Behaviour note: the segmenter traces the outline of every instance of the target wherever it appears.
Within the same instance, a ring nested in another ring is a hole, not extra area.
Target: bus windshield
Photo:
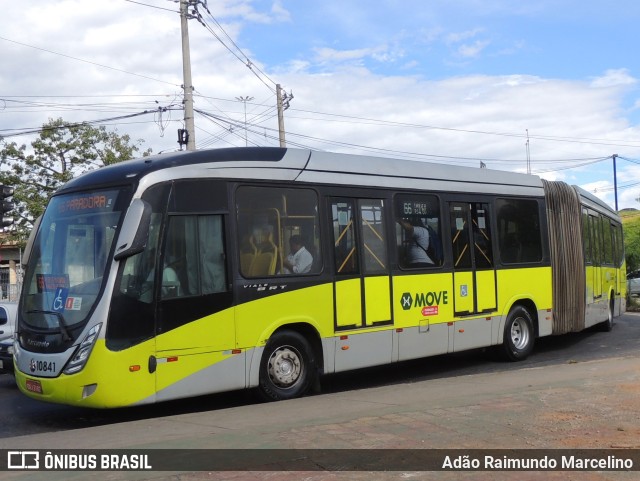
[[[51,199],[44,215],[34,242],[33,249],[24,280],[21,311],[21,317],[25,327],[40,331],[56,330],[70,341],[70,332],[79,333],[98,299],[116,234],[116,230],[130,197],[128,190],[120,189],[110,189],[56,196]]]

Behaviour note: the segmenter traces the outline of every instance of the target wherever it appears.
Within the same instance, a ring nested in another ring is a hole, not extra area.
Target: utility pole
[[[279,144],[282,148],[286,147],[285,138],[284,117],[283,112],[284,110],[283,105],[283,101],[281,89],[281,85],[276,83],[277,105],[278,118],[279,134]]]
[[[191,71],[188,26],[188,8],[189,0],[180,0],[180,10],[181,26],[182,46],[183,68],[184,110],[184,118],[186,133],[186,150],[195,150],[195,131],[194,122],[193,99],[193,89]]]
[[[618,211],[618,203],[617,182],[616,163],[616,159],[618,156],[618,154],[612,154],[613,166],[614,187],[615,209],[617,213]]]
[[[526,131],[526,136],[527,138],[526,143],[526,147],[527,167],[527,174],[531,174],[530,148],[529,133],[527,128]]]
[[[235,96],[236,100],[243,102],[244,106],[244,119],[245,141],[245,146],[248,146],[247,133],[247,120],[246,107],[246,103],[254,99],[254,97],[246,96],[238,96],[240,97],[236,97]]]

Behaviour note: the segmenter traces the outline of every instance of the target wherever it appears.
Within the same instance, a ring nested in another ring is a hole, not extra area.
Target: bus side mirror
[[[27,265],[33,250],[33,246],[34,240],[40,226],[42,219],[42,215],[40,215],[35,221],[32,229],[29,236],[22,256],[21,263],[22,264],[20,267],[23,265]]]
[[[150,204],[141,199],[134,199],[128,210],[121,229],[114,257],[115,260],[120,260],[142,252],[146,246],[148,240],[150,221],[152,210]]]

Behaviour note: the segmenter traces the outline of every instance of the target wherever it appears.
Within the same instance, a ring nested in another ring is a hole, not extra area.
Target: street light
[[[244,116],[245,138],[245,146],[248,146],[247,135],[247,119],[246,108],[246,104],[248,101],[252,101],[255,97],[245,96],[238,96],[240,97],[236,97],[235,96],[236,100],[243,102],[244,106]]]

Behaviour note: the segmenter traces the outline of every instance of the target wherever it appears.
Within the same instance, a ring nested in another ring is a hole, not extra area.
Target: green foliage
[[[634,271],[640,269],[640,216],[637,210],[634,213],[623,217],[623,221],[624,241],[626,264],[628,272]]]
[[[3,142],[0,152],[0,183],[14,187],[14,199],[15,209],[12,216],[16,219],[15,226],[11,228],[12,241],[24,241],[32,228],[33,222],[44,210],[50,196],[67,181],[85,172],[107,165],[132,159],[139,150],[143,140],[139,140],[132,144],[129,135],[120,135],[116,132],[108,132],[105,127],[94,127],[87,124],[69,124],[59,118],[44,124],[38,138],[31,142],[30,149],[25,145]],[[146,157],[152,151],[148,149],[141,154]]]

